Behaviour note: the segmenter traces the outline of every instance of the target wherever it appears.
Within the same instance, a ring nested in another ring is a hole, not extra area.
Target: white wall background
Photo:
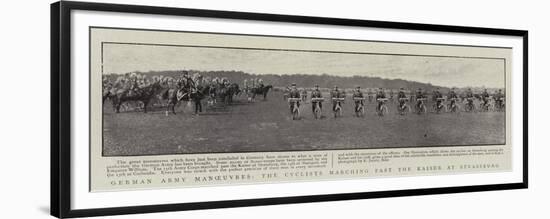
[[[347,201],[210,210],[119,216],[113,218],[269,218],[332,218],[336,217],[375,218],[526,218],[548,216],[547,208],[550,191],[550,177],[547,169],[550,165],[550,146],[546,140],[548,114],[544,111],[550,107],[545,96],[550,70],[546,66],[550,48],[549,7],[545,1],[494,1],[464,0],[451,2],[434,0],[398,1],[394,0],[364,1],[341,0],[335,1],[295,0],[260,1],[247,0],[113,0],[109,2],[226,10],[378,20],[519,29],[529,30],[530,40],[529,52],[530,62],[529,94],[530,188],[525,190],[486,192]],[[0,218],[49,218],[49,202],[49,5],[52,1],[36,0],[5,1],[0,8],[0,88],[2,96],[0,107],[0,147]]]

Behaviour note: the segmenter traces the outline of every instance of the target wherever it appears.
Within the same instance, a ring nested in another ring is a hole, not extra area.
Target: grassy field
[[[307,103],[301,106],[302,120],[291,120],[287,102],[282,99],[282,92],[269,93],[267,101],[258,100],[254,103],[246,103],[245,97],[238,97],[235,103],[227,106],[208,107],[200,116],[192,116],[192,107],[183,102],[177,109],[177,115],[165,115],[163,110],[157,110],[146,114],[141,112],[130,112],[114,113],[107,100],[104,105],[103,150],[105,156],[200,153],[270,151],[341,149],[394,147],[488,144],[505,144],[505,114],[501,112],[450,114],[451,113],[421,115],[411,114],[404,116],[396,114],[396,105],[388,104],[390,112],[386,117],[379,117],[374,114],[375,103],[367,104],[367,115],[363,118],[353,117],[353,101],[347,100],[344,106],[344,118],[332,118],[330,102],[324,104],[324,119],[314,120],[311,110],[311,104]]]

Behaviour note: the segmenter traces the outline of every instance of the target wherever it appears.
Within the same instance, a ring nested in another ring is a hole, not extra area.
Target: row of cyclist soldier
[[[203,111],[202,100],[206,99],[208,105],[213,105],[219,103],[224,104],[228,104],[232,102],[234,97],[243,93],[247,95],[249,102],[253,101],[257,94],[265,97],[272,85],[264,85],[262,81],[254,80],[253,86],[247,84],[242,88],[236,83],[232,83],[226,78],[212,77],[205,77],[197,73],[191,75],[188,71],[183,71],[179,77],[171,77],[159,76],[147,77],[143,74],[131,73],[119,76],[115,79],[108,77],[103,77],[103,102],[110,99],[116,113],[120,112],[122,108],[129,109],[132,104],[146,113],[149,105],[159,105],[166,108],[166,115],[170,112],[175,114],[175,109],[180,101],[188,101],[189,104],[193,103],[195,115]]]
[[[468,112],[482,112],[497,111],[502,112],[505,108],[505,99],[501,89],[492,95],[485,89],[481,94],[475,94],[469,87],[464,93],[459,95],[454,87],[444,96],[438,87],[431,95],[431,112],[436,113],[442,113],[447,112],[451,113]],[[364,94],[359,86],[354,89],[351,97],[354,104],[353,112],[356,117],[364,117],[366,110],[365,106],[367,99],[373,98],[377,103],[374,110],[375,114],[379,116],[384,116],[388,114],[388,108],[387,103],[394,99],[393,94],[387,95],[383,88],[379,88],[375,95]],[[405,115],[413,112],[412,107],[407,103],[411,101],[414,108],[414,113],[424,115],[428,113],[428,109],[427,105],[428,99],[428,95],[420,88],[413,94],[406,95],[408,93],[404,88],[400,88],[395,100],[397,101],[396,108],[397,114],[401,115]],[[300,90],[296,88],[296,84],[292,84],[285,93],[285,97],[288,101],[290,110],[291,118],[295,120],[300,118],[300,103],[307,101],[307,91],[304,89]],[[343,104],[346,98],[346,91],[338,88],[338,86],[334,86],[334,88],[330,93],[330,100],[332,103],[332,112],[335,118],[343,116]],[[323,103],[325,100],[319,86],[315,85],[311,92],[310,99],[313,115],[315,119],[319,119],[323,117]],[[480,102],[477,106],[473,101]],[[463,110],[461,110],[461,105],[463,105]]]

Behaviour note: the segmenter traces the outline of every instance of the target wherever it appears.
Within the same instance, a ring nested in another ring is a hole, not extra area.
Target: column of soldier
[[[504,111],[505,99],[501,88],[497,90],[491,95],[486,88],[480,93],[474,93],[470,87],[463,92],[459,92],[457,88],[451,88],[445,96],[438,87],[433,91],[430,99],[426,91],[419,87],[414,93],[403,88],[398,89],[396,97],[393,89],[388,91],[380,87],[374,93],[372,89],[368,90],[366,96],[358,85],[352,92],[351,97],[353,101],[354,105],[353,111],[355,116],[360,117],[364,116],[366,111],[365,106],[367,100],[369,102],[376,101],[376,106],[374,111],[378,116],[383,116],[388,114],[387,102],[397,102],[397,114],[404,115],[413,111],[418,114],[427,114],[429,111],[435,113],[452,112],[450,113],[467,112],[475,112]],[[295,114],[299,114],[300,102],[305,102],[307,98],[308,93],[306,89],[297,89],[296,84],[292,84],[287,88],[285,96],[288,96],[290,112],[294,118]],[[329,99],[332,103],[332,109],[335,118],[342,115],[343,104],[346,97],[346,90],[338,87],[334,86],[329,95]],[[319,113],[322,113],[322,104],[325,100],[321,90],[318,85],[315,85],[309,97],[312,104],[312,112],[315,118],[320,118]],[[414,102],[413,109],[406,102]],[[433,103],[431,107],[426,106],[428,101]]]

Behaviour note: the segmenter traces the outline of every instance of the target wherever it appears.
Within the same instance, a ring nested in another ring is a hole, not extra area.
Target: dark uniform
[[[191,88],[190,98],[192,99],[195,104],[195,114],[197,114],[200,112],[202,112],[202,105],[201,101],[203,97],[202,90],[201,92],[202,86],[201,87],[200,85],[195,88]]]
[[[501,91],[500,89],[494,96],[496,103],[497,106],[502,107],[504,96],[502,92]]]
[[[399,92],[397,97],[399,101],[399,106],[402,107],[404,106],[402,105],[404,105],[406,101],[405,99],[407,98],[405,92],[401,89]]]
[[[426,97],[425,96],[422,91],[423,90],[418,90],[416,93],[416,97],[417,101],[416,106],[417,108],[420,107],[421,101],[418,101],[418,99],[422,99]]]
[[[359,90],[355,90],[353,94],[353,97],[356,98],[364,98],[363,92]],[[363,102],[363,100],[359,100],[357,101],[361,101],[362,104]]]
[[[311,98],[322,98],[322,94],[318,87],[317,87],[312,91],[311,95]],[[315,110],[315,104],[312,104],[312,112],[316,111]],[[320,108],[322,109],[322,102],[318,102]]]
[[[436,97],[438,92],[440,92],[438,90],[434,90],[433,92],[432,90],[432,101],[436,101]]]
[[[443,97],[442,93],[438,90],[437,89],[434,93],[434,97],[432,98],[434,98],[436,102],[436,106],[439,106],[437,107],[441,106],[442,100],[440,99],[436,99],[439,98],[443,98]]]
[[[458,98],[458,97],[454,90],[451,90],[448,95],[450,99],[454,98]]]
[[[451,90],[448,95],[448,97],[451,101],[450,105],[451,104],[452,105],[456,104],[456,99],[453,98],[458,98],[458,97],[454,90]]]
[[[335,88],[331,93],[331,98],[342,98],[344,95],[342,91],[341,91],[337,88]],[[333,101],[333,111],[335,110],[338,103],[337,101]]]
[[[488,94],[487,90],[484,90],[481,95],[482,101],[483,101],[483,105],[486,106],[488,103],[490,94],[489,96],[489,92]]]
[[[301,96],[300,92],[296,87],[292,87],[290,90],[289,94],[289,98],[301,98]],[[292,113],[292,103],[289,103],[289,105],[291,113]],[[298,108],[299,106],[300,108],[300,103],[299,101],[296,103]]]
[[[473,99],[474,97],[473,93],[470,89],[466,91],[466,93],[465,97],[468,98],[469,98],[468,101],[469,104],[473,103]]]
[[[352,98],[364,98],[363,91],[362,93],[358,87],[354,92],[352,96],[354,97]],[[364,105],[364,100],[356,100],[354,101],[355,103],[356,111],[357,111],[360,105]]]
[[[386,96],[385,92],[384,92],[381,90],[380,89],[376,95],[375,99],[377,100],[381,98],[384,99],[386,98]],[[378,101],[378,104],[377,109],[379,110],[384,103],[383,101]]]
[[[188,99],[193,101],[195,105],[195,114],[198,114],[198,112],[202,112],[202,108],[201,99],[197,89],[195,83],[192,79],[187,72],[184,72],[182,79],[178,81],[178,86],[180,87],[180,91],[187,94]]]

